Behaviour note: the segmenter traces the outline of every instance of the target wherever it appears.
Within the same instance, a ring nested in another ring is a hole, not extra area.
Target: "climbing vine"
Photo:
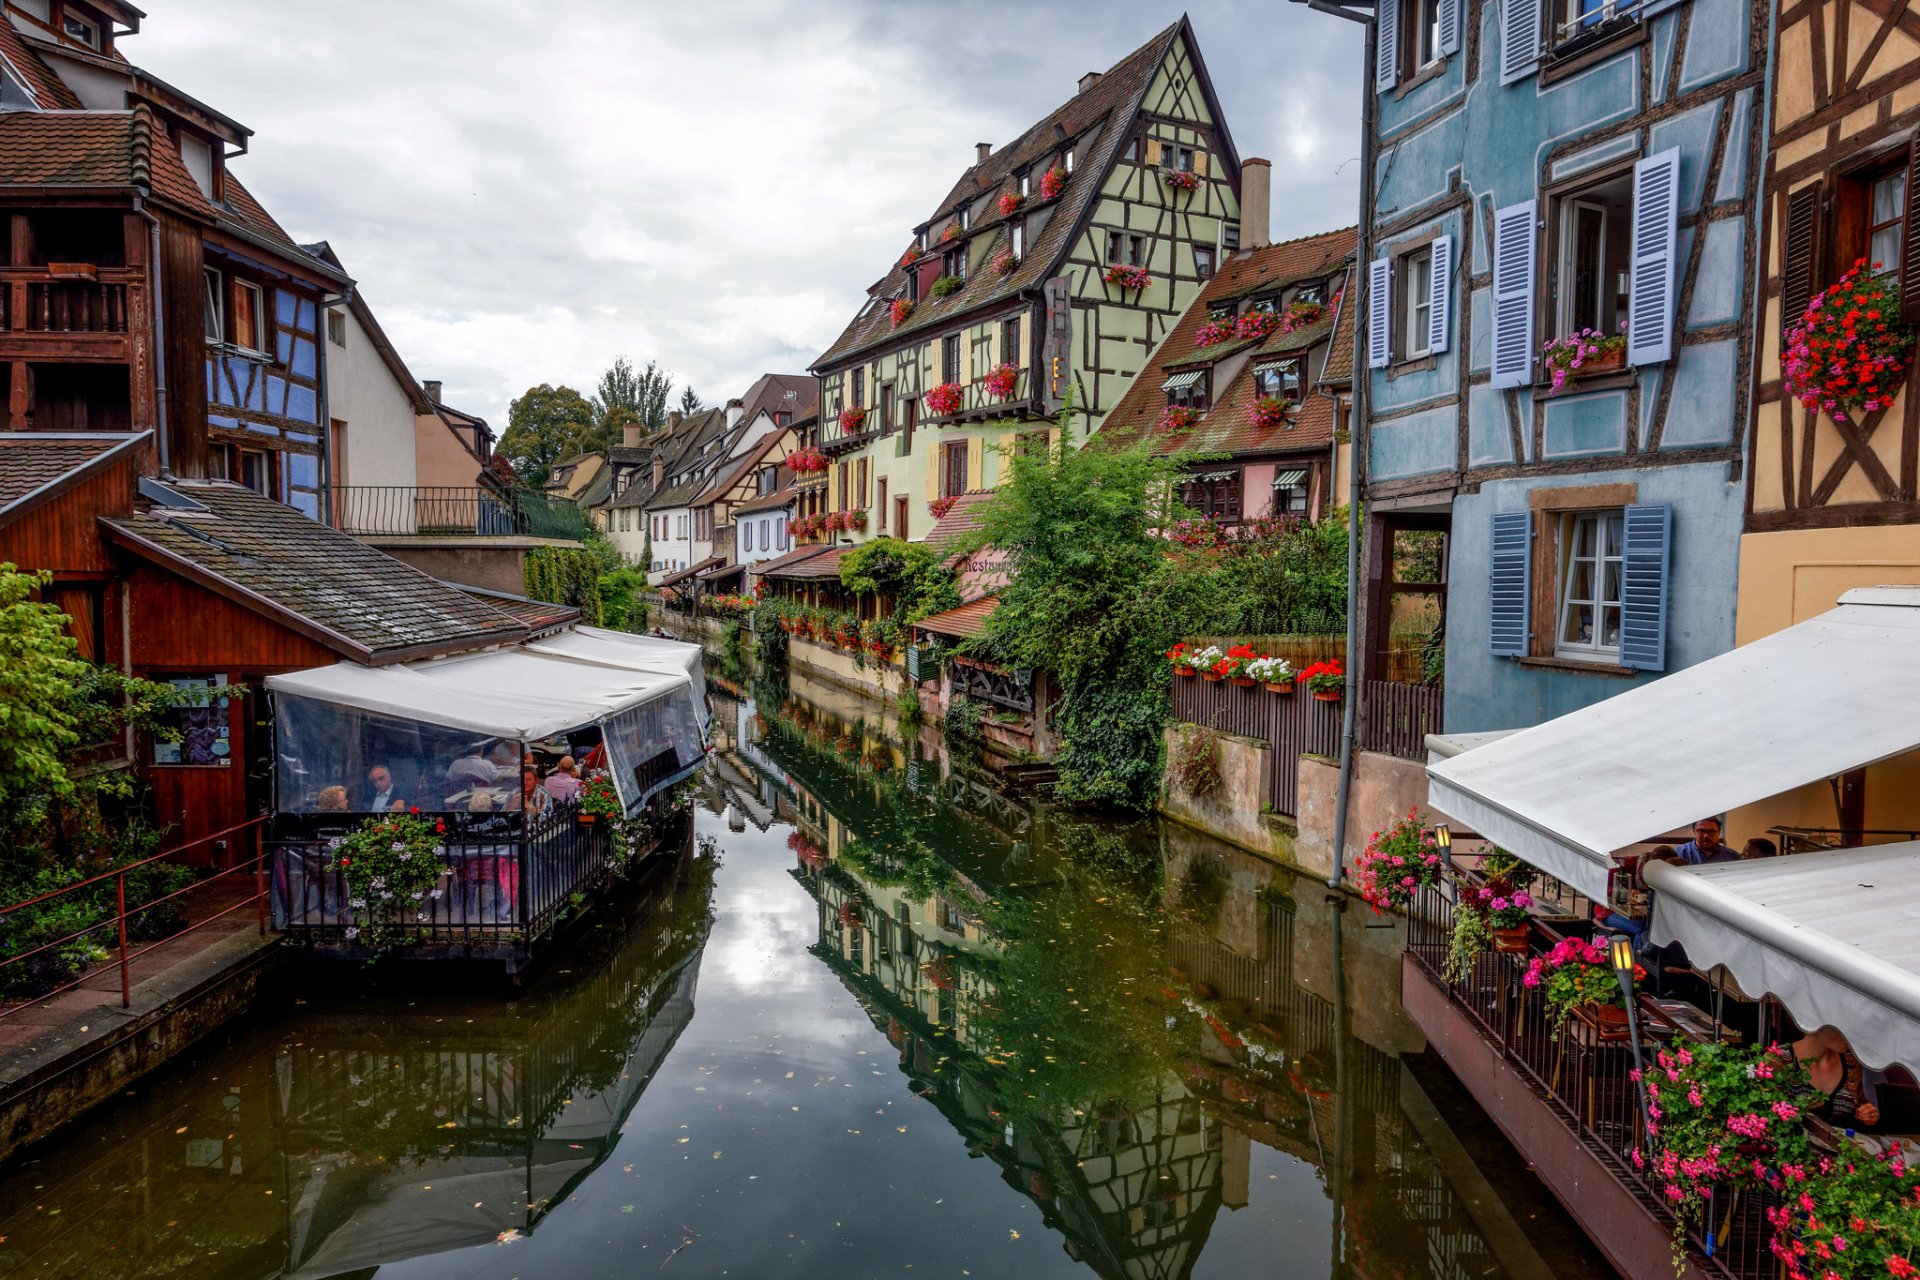
[[[601,569],[598,558],[589,549],[564,547],[537,547],[526,552],[524,572],[525,594],[532,599],[574,606],[580,609],[582,623],[599,626],[604,619],[601,585]]]

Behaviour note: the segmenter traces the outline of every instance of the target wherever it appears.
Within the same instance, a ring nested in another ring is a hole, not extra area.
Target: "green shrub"
[[[949,744],[972,745],[981,741],[982,703],[960,694],[950,699],[944,724],[945,739]]]

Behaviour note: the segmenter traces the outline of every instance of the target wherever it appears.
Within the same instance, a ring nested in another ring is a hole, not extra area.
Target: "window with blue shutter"
[[[1491,518],[1489,593],[1489,634],[1491,651],[1495,656],[1526,657],[1530,650],[1530,604],[1532,544],[1532,517],[1530,512],[1495,513]]]
[[[1672,356],[1675,301],[1677,204],[1679,200],[1680,152],[1675,147],[1640,161],[1635,165],[1631,246],[1628,359],[1634,366],[1668,360]]]
[[[1624,544],[1622,561],[1620,662],[1623,666],[1652,671],[1664,671],[1668,612],[1668,582],[1670,574],[1672,508],[1669,504],[1630,505],[1624,509]]]
[[[1394,88],[1397,83],[1400,62],[1399,39],[1399,0],[1378,0],[1376,28],[1376,92],[1385,92]]]
[[[1385,368],[1389,362],[1391,335],[1391,266],[1389,259],[1381,258],[1369,262],[1369,305],[1367,338],[1368,364],[1370,368]]]
[[[1450,342],[1450,280],[1452,272],[1451,237],[1441,236],[1432,241],[1430,265],[1427,349],[1429,354],[1436,355],[1448,351]]]
[[[1533,362],[1533,322],[1536,245],[1536,201],[1529,200],[1500,209],[1495,212],[1492,299],[1493,317],[1492,370],[1491,385],[1498,388],[1523,386],[1531,382]]]
[[[1457,53],[1460,47],[1460,30],[1465,0],[1439,0],[1437,54],[1442,57]]]
[[[1538,65],[1542,40],[1542,0],[1501,0],[1500,17],[1501,52],[1500,65],[1500,80],[1504,86],[1533,74]]]

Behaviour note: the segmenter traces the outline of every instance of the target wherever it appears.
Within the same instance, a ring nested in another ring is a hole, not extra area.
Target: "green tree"
[[[593,434],[596,417],[593,406],[573,388],[544,383],[530,389],[510,404],[508,428],[501,437],[498,448],[529,486],[536,488],[544,487],[555,463],[582,451]]]
[[[702,411],[704,407],[702,400],[690,385],[683,389],[679,404],[680,410],[685,417]]]
[[[595,447],[610,447],[620,443],[623,426],[636,421],[650,432],[665,425],[667,402],[673,386],[671,376],[650,359],[644,369],[638,370],[624,357],[619,357],[602,375],[591,402],[595,419]]]

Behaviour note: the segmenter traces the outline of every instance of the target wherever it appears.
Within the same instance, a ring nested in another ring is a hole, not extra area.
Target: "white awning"
[[[1306,469],[1293,469],[1276,473],[1271,486],[1276,489],[1298,487],[1303,485],[1307,476]]]
[[[1846,1036],[1858,1058],[1879,1069],[1895,1062],[1920,1073],[1920,936],[1912,925],[1920,911],[1920,843],[1903,843],[1696,867],[1657,864],[1647,867],[1647,883],[1655,891],[1650,935],[1657,943],[1681,942],[1696,968],[1726,967],[1745,992],[1776,996],[1802,1027],[1810,1030],[1830,1025]]]
[[[1920,588],[1880,587],[1848,592],[1838,609],[1570,714],[1429,765],[1430,806],[1592,897],[1605,898],[1613,853],[1679,826],[1920,748]]]
[[[1206,371],[1202,369],[1197,369],[1172,374],[1162,384],[1162,391],[1172,391],[1192,386],[1204,376]]]
[[[1256,374],[1284,371],[1294,364],[1297,357],[1289,357],[1280,359],[1270,359],[1256,362],[1251,371]]]
[[[525,646],[529,651],[635,670],[686,674],[692,683],[696,709],[704,726],[711,720],[704,692],[703,650],[699,645],[587,626],[580,626],[531,641]]]

